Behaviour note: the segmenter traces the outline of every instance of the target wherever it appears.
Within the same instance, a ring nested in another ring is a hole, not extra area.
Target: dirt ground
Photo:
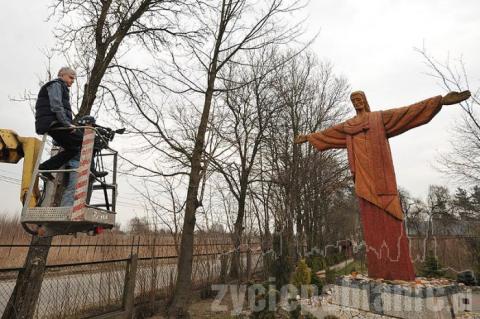
[[[212,310],[212,305],[215,298],[202,300],[198,296],[194,298],[190,310],[193,318],[206,319],[229,319],[234,318],[231,312],[233,308],[232,303],[232,299],[230,294],[226,294],[219,306],[225,306],[228,308],[224,311],[216,311]],[[480,313],[480,291],[476,291],[473,295],[472,305],[474,313]],[[163,317],[158,315],[149,319],[166,319]],[[243,309],[247,309],[246,305]]]
[[[207,299],[201,299],[197,296],[194,297],[190,308],[190,312],[193,318],[206,319],[228,319],[233,318],[232,313],[233,308],[231,295],[228,292],[222,299],[220,303],[214,304],[216,295],[211,298]],[[165,319],[165,317],[161,315],[157,315],[149,319]],[[216,307],[225,308],[220,311],[216,311],[211,307],[215,308]],[[245,307],[242,309],[246,309],[246,305]]]

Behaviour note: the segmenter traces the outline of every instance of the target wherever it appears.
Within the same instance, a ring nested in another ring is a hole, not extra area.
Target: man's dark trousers
[[[75,131],[69,130],[50,130],[48,133],[63,150],[40,165],[40,170],[53,170],[58,169],[68,162],[72,158],[80,154],[83,138],[83,132],[77,129],[73,130]]]

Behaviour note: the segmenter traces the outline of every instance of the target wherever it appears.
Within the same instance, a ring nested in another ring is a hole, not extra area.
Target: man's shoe
[[[55,179],[51,172],[41,172],[39,173],[40,177],[41,177],[49,181],[53,181]],[[48,170],[48,168],[46,168],[41,165],[39,165],[39,170]]]
[[[56,178],[49,172],[40,172],[39,175],[40,177],[49,181],[52,181]]]
[[[94,171],[92,172],[95,177],[98,178],[102,178],[108,175],[108,172],[104,171]]]

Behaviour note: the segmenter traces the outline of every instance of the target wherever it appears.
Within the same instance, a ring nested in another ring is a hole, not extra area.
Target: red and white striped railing
[[[95,134],[95,130],[86,128],[84,131],[79,167],[77,173],[77,181],[75,187],[74,202],[72,212],[71,221],[80,221],[84,219],[84,213],[83,208],[85,207],[87,196],[90,171],[91,164],[94,144]]]

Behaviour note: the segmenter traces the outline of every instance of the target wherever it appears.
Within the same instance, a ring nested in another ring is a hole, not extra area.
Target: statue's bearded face
[[[350,97],[353,105],[357,113],[359,113],[365,111],[369,112],[370,110],[366,97],[363,92],[353,92]]]

